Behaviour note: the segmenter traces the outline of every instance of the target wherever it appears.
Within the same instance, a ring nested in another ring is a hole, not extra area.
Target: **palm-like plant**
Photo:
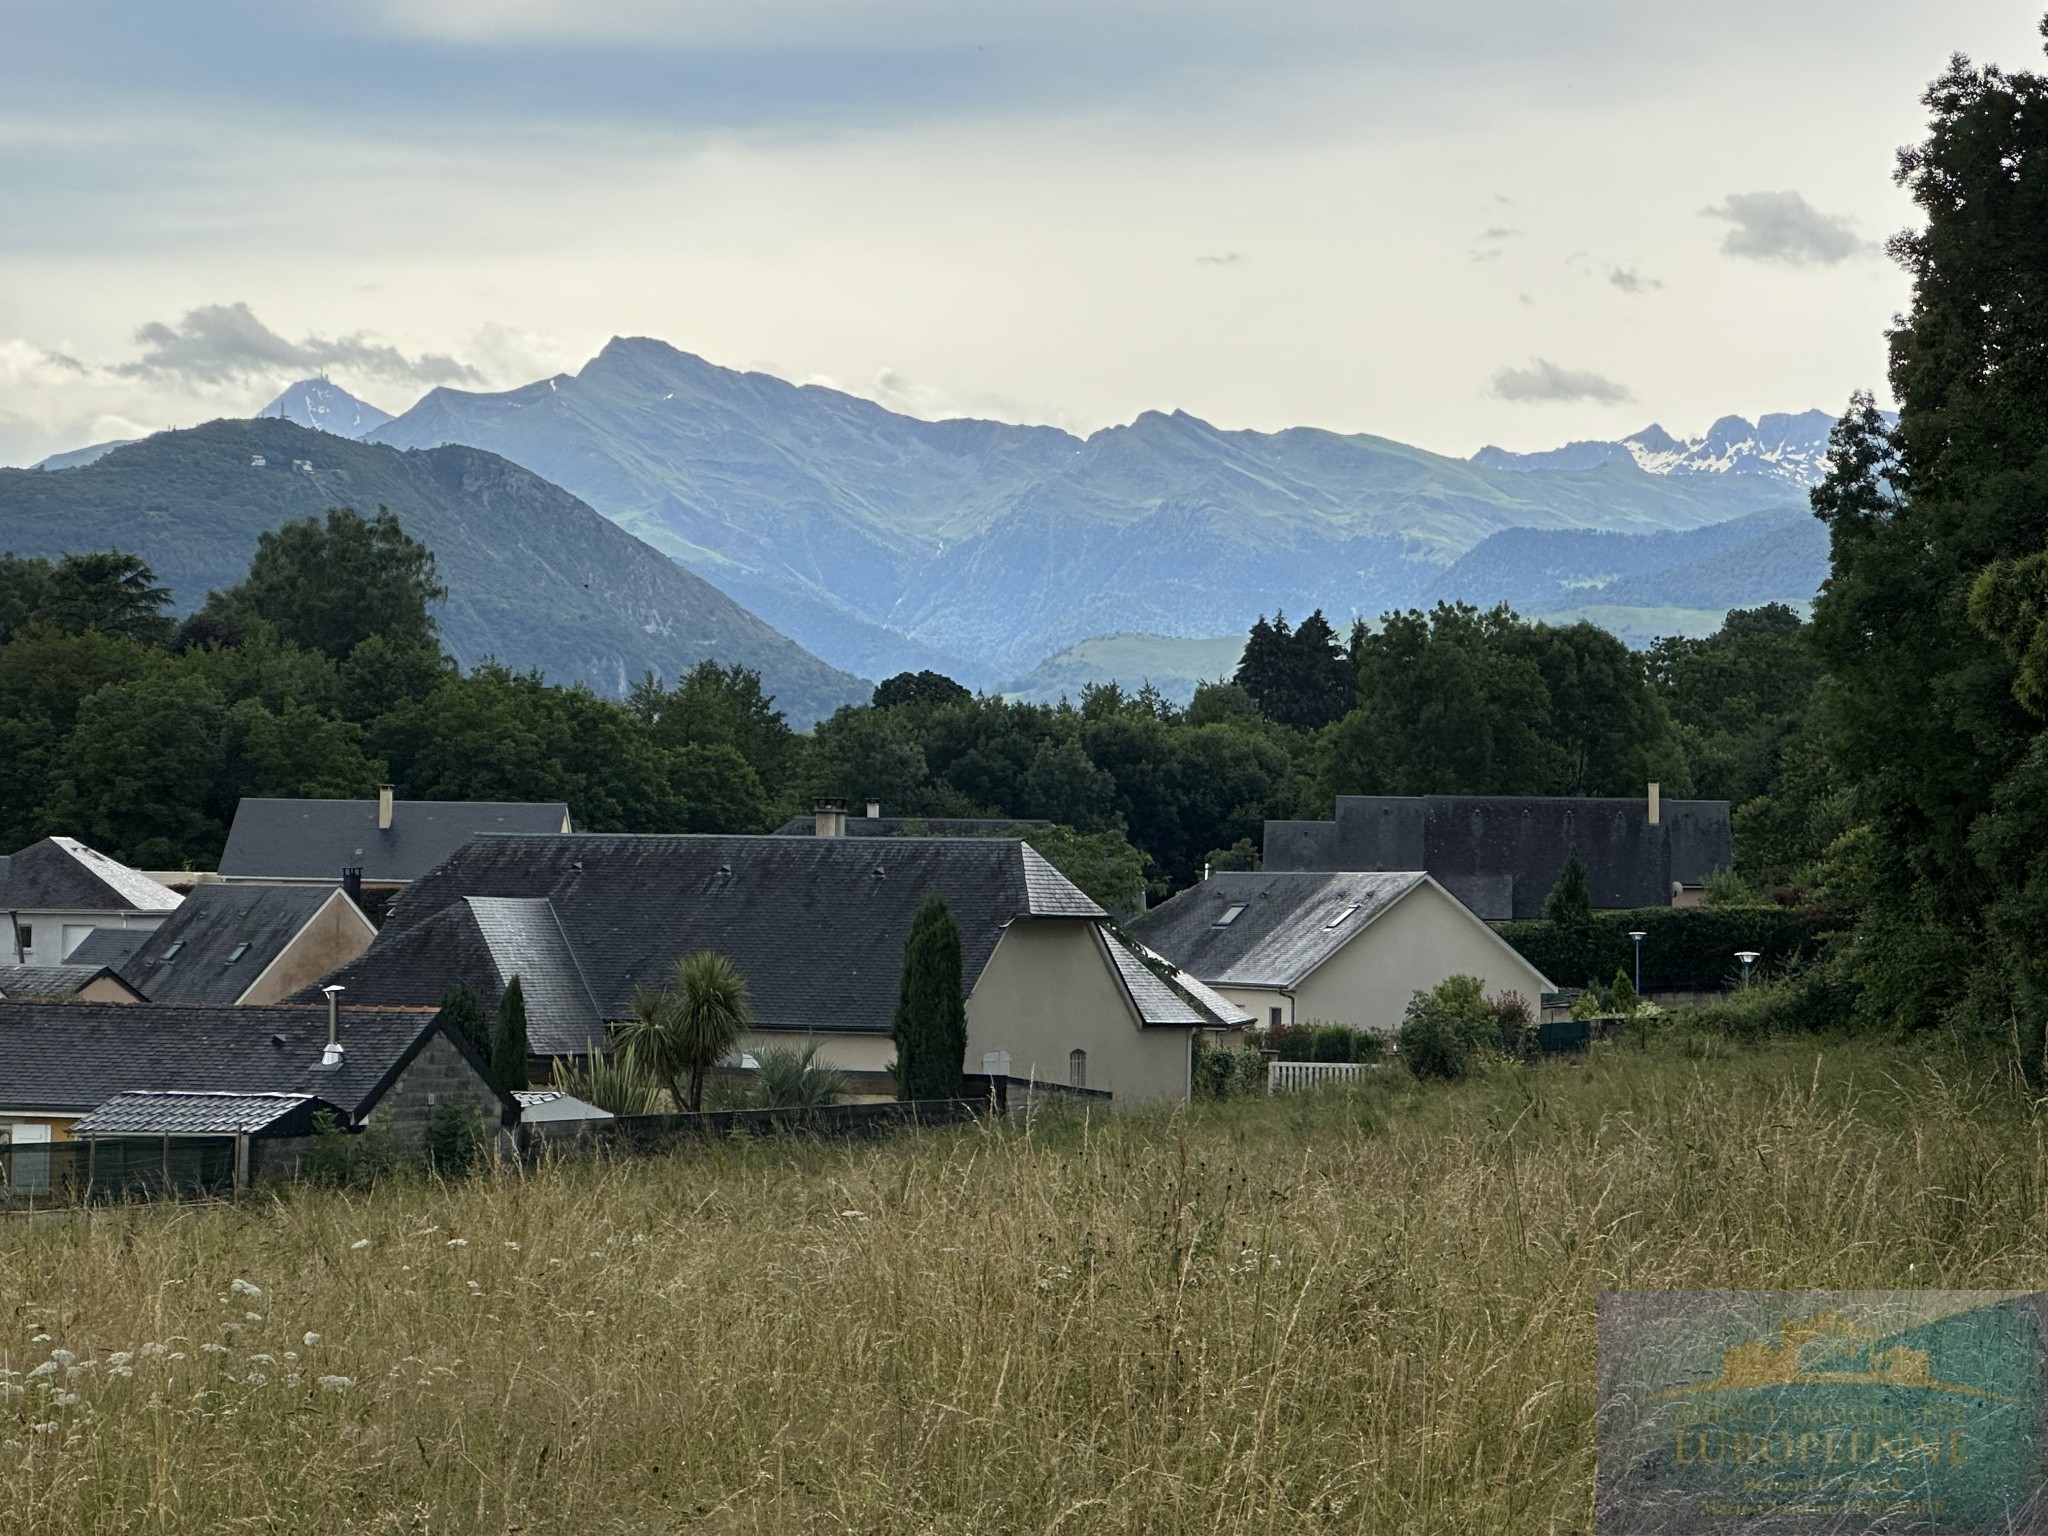
[[[849,1086],[843,1073],[816,1063],[817,1044],[813,1042],[801,1046],[774,1046],[758,1052],[758,1068],[751,1096],[752,1108],[814,1108],[837,1104],[845,1098]]]
[[[703,951],[677,961],[667,986],[658,991],[643,989],[634,996],[634,1017],[620,1032],[621,1043],[633,1049],[661,1081],[679,1110],[685,1106],[679,1083],[687,1077],[689,1088],[687,1107],[692,1113],[701,1109],[704,1080],[711,1068],[730,1054],[752,1022],[748,984],[733,962],[716,952]]]

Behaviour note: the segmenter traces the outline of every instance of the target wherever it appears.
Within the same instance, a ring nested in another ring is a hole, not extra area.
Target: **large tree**
[[[403,650],[435,650],[439,637],[430,609],[449,595],[436,579],[434,554],[425,545],[410,538],[387,508],[368,520],[351,508],[334,508],[322,522],[311,517],[262,534],[245,580],[208,598],[207,611],[225,619],[252,617],[266,621],[283,639],[341,660],[370,636],[380,636]]]
[[[1900,416],[1892,428],[1867,395],[1856,399],[1834,433],[1832,471],[1812,500],[1831,533],[1832,574],[1815,607],[1814,638],[1828,672],[1822,694],[1833,773],[1850,790],[1860,830],[1838,844],[1836,864],[1864,910],[1851,962],[1867,1015],[1915,1027],[1950,1022],[2025,1041],[2021,1059],[2037,1067],[2048,993],[2043,967],[2043,850],[2048,848],[2048,741],[2026,686],[2026,603],[2012,601],[2029,561],[2048,546],[2048,79],[1973,65],[1959,56],[1922,98],[1932,115],[1927,140],[1900,153],[1899,176],[1927,220],[1890,243],[1912,280],[1912,309],[1890,336],[1890,380]]]
[[[960,1096],[966,1046],[961,935],[943,899],[933,894],[922,903],[906,939],[898,1005],[892,1032],[897,1051],[896,1077],[899,1100],[954,1098]]]
[[[1270,623],[1262,616],[1251,630],[1234,679],[1251,697],[1262,715],[1300,730],[1314,731],[1342,716],[1352,706],[1355,683],[1354,670],[1320,608],[1294,629],[1279,611]]]

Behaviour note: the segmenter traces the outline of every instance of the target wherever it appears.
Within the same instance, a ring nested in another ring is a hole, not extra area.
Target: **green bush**
[[[1683,1022],[1695,1028],[1702,1028],[1743,1040],[1758,1040],[1770,1035],[1814,1033],[1852,1023],[1858,988],[1844,965],[1831,955],[1785,974],[1763,980],[1700,1007],[1685,1010]]]
[[[1265,1059],[1259,1048],[1249,1045],[1233,1048],[1218,1046],[1206,1032],[1197,1030],[1193,1035],[1192,1082],[1194,1098],[1215,1100],[1248,1095],[1262,1091],[1265,1083]]]
[[[1495,927],[1500,936],[1559,987],[1589,987],[1619,971],[1633,974],[1635,950],[1628,932],[1643,931],[1642,977],[1649,991],[1718,991],[1736,984],[1741,979],[1737,951],[1758,950],[1761,970],[1779,969],[1816,956],[1826,935],[1845,926],[1841,915],[1766,906],[1740,907],[1641,908],[1596,913],[1585,925],[1556,923],[1545,919],[1506,922]]]
[[[366,1185],[392,1170],[398,1161],[385,1128],[373,1124],[353,1133],[343,1129],[331,1111],[321,1110],[315,1115],[313,1136],[298,1158],[298,1177],[309,1182],[340,1187]]]
[[[1419,1078],[1450,1080],[1465,1076],[1475,1053],[1499,1041],[1500,1034],[1494,1006],[1485,996],[1483,983],[1476,977],[1454,974],[1429,992],[1416,991],[1409,1004],[1396,1039],[1400,1055],[1411,1072]]]
[[[1265,1031],[1262,1042],[1264,1048],[1283,1061],[1357,1063],[1377,1061],[1384,1054],[1384,1041],[1378,1034],[1348,1024],[1310,1022]]]
[[[448,1177],[466,1172],[479,1162],[487,1148],[488,1140],[482,1111],[475,1104],[464,1101],[442,1101],[431,1110],[428,1123],[427,1146],[429,1165],[436,1172]]]

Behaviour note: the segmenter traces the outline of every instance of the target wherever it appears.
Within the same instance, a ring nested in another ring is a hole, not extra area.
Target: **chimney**
[[[322,1069],[338,1069],[343,1062],[344,1050],[338,1038],[338,997],[346,988],[340,985],[328,985],[321,989],[327,1000],[328,1008],[328,1039],[319,1064]]]
[[[879,802],[869,801],[867,805],[866,814],[868,819],[879,819],[881,815],[881,806]]]
[[[1661,818],[1661,787],[1659,781],[1649,781],[1647,787],[1648,825],[1659,826]]]
[[[362,899],[362,869],[358,866],[343,868],[339,882],[341,891],[353,902],[360,906]]]
[[[819,805],[815,812],[815,835],[819,837],[844,837],[846,829],[846,817],[844,808],[830,801]]]
[[[394,786],[387,784],[379,786],[378,797],[378,830],[388,830],[392,825],[394,810]]]

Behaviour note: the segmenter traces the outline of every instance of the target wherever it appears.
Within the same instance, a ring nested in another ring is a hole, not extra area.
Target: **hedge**
[[[1635,977],[1635,948],[1628,935],[1633,930],[1645,933],[1640,961],[1643,992],[1716,991],[1738,984],[1742,973],[1737,951],[1757,950],[1759,974],[1817,954],[1824,936],[1845,926],[1841,916],[1771,906],[1739,907],[1644,908],[1597,912],[1586,926],[1554,924],[1542,919],[1497,923],[1498,934],[1561,988],[1610,982],[1617,971]]]

